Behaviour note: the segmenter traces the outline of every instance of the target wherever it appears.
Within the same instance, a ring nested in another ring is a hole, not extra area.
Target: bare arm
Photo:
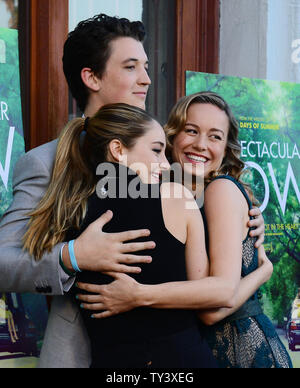
[[[227,266],[231,270],[238,266],[230,258],[231,254],[236,255],[238,248],[240,260],[239,269],[239,274],[241,273],[242,243],[248,230],[246,214],[248,213],[248,206],[240,191],[231,181],[220,180],[212,183],[207,190],[205,200],[205,211],[207,219],[210,241],[211,274],[219,271],[222,265]],[[207,324],[213,324],[238,310],[255,292],[269,277],[268,266],[265,265],[239,282],[239,286],[237,289],[234,306],[229,309],[217,309],[200,312],[199,317]],[[219,200],[221,203],[228,202],[229,206],[225,206],[225,212],[218,207]],[[234,217],[234,213],[239,214],[240,219],[236,218],[236,224],[230,221],[230,217]],[[230,197],[234,198],[234,202],[229,203],[227,199]],[[264,254],[263,248],[260,248],[260,255]]]
[[[98,318],[106,317],[126,311],[139,306],[148,306],[156,308],[204,309],[223,307],[234,307],[234,298],[240,282],[242,241],[240,229],[241,221],[241,212],[237,212],[233,215],[230,214],[230,206],[236,205],[239,192],[229,192],[227,204],[218,199],[218,205],[216,211],[219,217],[215,225],[221,230],[224,222],[224,217],[229,219],[229,227],[232,232],[235,228],[239,234],[237,238],[237,242],[232,250],[232,239],[221,241],[221,245],[216,244],[217,251],[212,250],[212,255],[219,255],[216,260],[220,264],[214,263],[214,271],[207,278],[208,271],[207,258],[204,241],[204,229],[201,215],[198,209],[184,211],[185,217],[182,217],[183,208],[174,210],[173,214],[178,213],[181,217],[181,224],[184,218],[187,223],[186,266],[190,281],[155,285],[142,285],[123,275],[111,275],[116,279],[112,284],[101,286],[79,284],[80,288],[97,295],[80,295],[79,299],[87,303],[83,305],[87,309],[96,311],[103,310],[106,312],[94,315]],[[221,218],[218,214],[224,210],[224,214]],[[225,251],[228,255],[223,257]]]
[[[233,184],[227,181],[219,181],[210,186],[206,194],[206,210],[210,226],[211,241],[212,245],[210,253],[212,265],[209,278],[206,254],[203,250],[204,233],[202,220],[196,212],[190,211],[188,221],[187,265],[188,278],[192,281],[151,286],[142,285],[125,275],[111,274],[116,280],[108,286],[93,286],[80,284],[79,287],[94,294],[93,296],[79,295],[80,299],[85,303],[84,308],[91,310],[105,310],[105,313],[98,314],[94,317],[101,318],[120,313],[139,306],[148,306],[159,308],[203,309],[211,304],[215,309],[204,312],[202,318],[210,322],[219,320],[239,309],[267,279],[270,274],[270,266],[265,266],[254,272],[250,277],[240,280],[243,232],[244,216],[248,209],[243,197]]]
[[[261,265],[259,269],[240,281],[242,249],[241,243],[244,239],[243,230],[247,231],[246,222],[244,216],[248,210],[245,200],[235,185],[228,181],[215,181],[206,191],[205,202],[205,208],[208,224],[210,240],[210,279],[220,279],[224,287],[222,291],[225,295],[228,295],[227,290],[231,288],[230,283],[236,290],[236,294],[234,300],[233,307],[214,309],[205,311],[202,306],[199,315],[205,323],[212,324],[234,313],[256,292],[258,288],[268,280],[272,274],[273,266],[266,256],[264,249],[261,245],[259,251]],[[196,266],[200,259],[195,253],[199,251],[199,247],[194,249],[197,245],[197,234],[190,243],[191,251],[187,253],[188,261],[187,259],[188,278],[192,280],[198,278],[202,275]],[[257,216],[257,219],[249,222],[247,226],[257,226],[256,233],[250,232],[255,236],[264,235],[264,221],[259,209],[256,208],[250,213]],[[204,229],[201,225],[194,223],[190,233]],[[214,301],[218,300],[217,296],[213,295]]]
[[[237,297],[235,305],[233,308],[226,308],[206,310],[202,310],[197,314],[202,322],[207,325],[213,325],[231,315],[240,309],[259,288],[270,279],[273,271],[273,266],[266,255],[263,247],[261,246],[259,249],[259,258],[260,264],[259,268],[241,280],[237,294]]]
[[[188,282],[170,283],[153,286],[145,286],[141,285],[138,303],[156,308],[206,309],[206,306],[223,307],[231,308],[234,304],[234,297],[240,281],[241,267],[241,245],[242,237],[236,249],[232,248],[232,238],[229,242],[225,236],[224,241],[219,237],[216,241],[221,241],[221,245],[214,243],[214,249],[209,253],[215,257],[214,264],[212,258],[210,272],[209,269],[207,255],[205,245],[205,237],[203,221],[201,215],[197,206],[192,206],[192,199],[190,199],[189,207],[186,209],[186,201],[180,201],[177,205],[177,209],[170,209],[170,213],[175,213],[179,214],[178,228],[181,221],[186,220],[187,227],[186,252],[186,263]],[[218,198],[216,204],[214,198],[209,202],[218,216],[214,215],[214,228],[222,228],[224,222],[233,204],[236,204],[237,198],[240,194],[234,188],[234,192],[226,193],[227,202]],[[240,230],[240,219],[241,213],[237,212],[230,216],[228,221],[230,230]],[[186,198],[191,194],[186,190]],[[226,254],[226,250],[229,251],[227,258]]]

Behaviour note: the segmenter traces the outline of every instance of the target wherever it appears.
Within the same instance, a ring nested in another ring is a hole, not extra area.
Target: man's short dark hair
[[[138,41],[143,42],[145,35],[145,29],[143,23],[138,21],[132,22],[125,18],[111,17],[104,14],[100,14],[81,22],[80,22],[74,31],[70,32],[67,40],[64,45],[63,66],[65,76],[72,94],[82,112],[85,110],[89,96],[88,91],[81,78],[81,70],[86,67],[91,69],[97,77],[101,79],[105,71],[107,62],[111,54],[111,48],[110,43],[115,40],[122,37],[131,37]]]

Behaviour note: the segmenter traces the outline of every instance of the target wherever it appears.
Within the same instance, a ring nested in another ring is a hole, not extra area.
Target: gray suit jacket
[[[53,166],[57,144],[56,140],[33,150],[21,157],[15,167],[13,180],[14,196],[13,203],[2,219],[0,225],[0,292],[37,293],[48,295],[55,295],[53,299],[39,365],[43,368],[82,368],[89,367],[90,361],[90,344],[77,307],[69,297],[64,295],[63,285],[60,278],[59,255],[62,244],[58,244],[50,254],[46,253],[38,263],[22,249],[22,238],[25,232],[27,223],[29,218],[27,214],[35,208],[43,196],[49,184]]]

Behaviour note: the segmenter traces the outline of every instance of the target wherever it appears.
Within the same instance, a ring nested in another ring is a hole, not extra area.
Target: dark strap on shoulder
[[[224,175],[216,177],[213,181],[221,179],[225,179],[229,180],[235,184],[240,190],[244,196],[248,204],[250,210],[251,210],[253,206],[251,201],[244,187],[241,183],[231,176],[227,175]]]

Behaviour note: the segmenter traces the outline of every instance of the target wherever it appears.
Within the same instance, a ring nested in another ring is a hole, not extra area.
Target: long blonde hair
[[[96,170],[98,165],[107,160],[108,146],[112,140],[117,139],[128,149],[132,148],[138,138],[143,136],[149,128],[151,123],[154,119],[142,109],[124,104],[110,104],[101,108],[88,122],[81,118],[75,119],[68,123],[59,138],[52,176],[49,186],[44,196],[35,210],[29,214],[30,218],[27,231],[24,236],[23,245],[36,260],[40,260],[46,251],[50,252],[57,243],[63,242],[66,232],[71,228],[79,228],[87,210],[87,199],[96,189]],[[85,136],[81,136],[85,130]]]

